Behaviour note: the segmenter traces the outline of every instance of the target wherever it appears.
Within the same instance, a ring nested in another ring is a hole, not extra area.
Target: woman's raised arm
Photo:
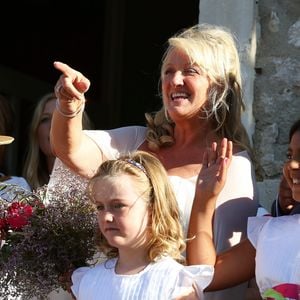
[[[80,175],[87,177],[92,177],[94,170],[102,161],[102,154],[100,150],[92,140],[83,133],[82,128],[82,114],[84,110],[85,102],[84,94],[88,89],[90,85],[89,80],[80,73],[62,62],[54,62],[54,67],[62,73],[55,87],[55,93],[57,97],[56,109],[55,109],[52,120],[50,137],[53,150],[56,156],[64,162],[67,166]]]

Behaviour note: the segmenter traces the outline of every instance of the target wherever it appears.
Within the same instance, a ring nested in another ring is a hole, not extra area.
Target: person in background
[[[29,130],[29,146],[26,155],[23,170],[23,175],[27,180],[33,189],[36,189],[48,183],[53,168],[55,157],[52,151],[50,143],[50,131],[52,116],[55,109],[56,101],[55,93],[51,92],[46,94],[39,100],[35,109],[33,115]],[[87,114],[83,113],[83,128],[88,129],[92,129],[92,124]]]
[[[272,216],[279,216],[293,214],[300,213],[300,206],[299,202],[293,199],[292,195],[292,191],[285,177],[286,176],[282,176],[279,187],[278,195],[277,197],[272,204],[271,210]],[[289,134],[289,143],[291,143],[291,140],[295,132],[299,130],[300,128],[300,120],[294,123],[291,128]],[[289,149],[287,155],[289,160],[289,153]]]
[[[297,201],[295,201],[292,197],[292,192],[284,176],[282,176],[279,185],[278,194],[271,207],[271,213],[274,217],[286,215],[290,214],[298,205]]]
[[[93,300],[100,299],[111,300],[134,299],[156,300],[165,299],[202,299],[202,291],[209,283],[213,275],[213,267],[205,264],[198,266],[183,266],[184,260],[182,253],[185,248],[185,243],[180,218],[179,208],[173,191],[164,168],[158,159],[145,151],[138,151],[129,155],[120,156],[118,160],[107,160],[100,166],[98,171],[90,181],[88,187],[88,195],[96,209],[99,228],[98,246],[100,251],[106,255],[107,260],[92,267],[82,267],[74,271],[72,277],[73,284],[71,288],[77,300]],[[225,167],[222,171],[226,171]]]
[[[255,275],[260,292],[263,299],[300,299],[300,244],[299,240],[300,232],[300,212],[279,217],[273,217],[269,215],[249,217],[248,224],[248,238],[227,251],[217,254],[212,240],[212,223],[217,196],[221,188],[218,184],[218,177],[215,175],[215,190],[211,189],[213,173],[210,177],[199,175],[196,194],[190,223],[189,236],[197,235],[195,239],[191,240],[187,245],[189,264],[199,264],[203,261],[208,264],[215,265],[214,278],[206,290],[213,290],[225,288],[247,280]],[[289,135],[290,140],[287,157],[283,169],[283,173],[292,193],[292,198],[300,204],[300,119],[292,125]],[[218,150],[215,145],[211,150],[205,165],[210,166],[215,163],[215,173],[218,174],[218,166],[221,162],[217,158]]]
[[[12,107],[9,101],[4,95],[0,94],[0,135],[3,136],[0,142],[0,182],[4,183],[17,185],[27,190],[31,190],[30,186],[26,180],[22,177],[18,176],[14,176],[8,173],[7,168],[7,160],[6,156],[7,152],[7,146],[6,145],[11,143],[14,139],[9,136],[12,136],[14,132],[14,112]],[[3,197],[8,200],[13,200],[5,193],[1,193],[0,197]]]
[[[142,150],[153,154],[161,161],[167,172],[171,182],[179,205],[184,233],[187,233],[194,196],[197,177],[203,166],[202,161],[203,154],[213,141],[219,142],[225,137],[233,141],[233,156],[228,171],[228,179],[223,190],[218,197],[214,221],[214,243],[218,253],[240,242],[246,235],[247,217],[256,215],[258,203],[256,182],[251,159],[252,152],[247,134],[241,120],[241,115],[244,108],[242,97],[242,84],[239,58],[235,39],[228,29],[218,26],[206,24],[197,24],[178,33],[168,39],[168,45],[162,60],[161,73],[161,82],[162,108],[157,112],[146,114],[147,126],[130,126],[108,130],[82,131],[82,116],[85,105],[85,92],[89,89],[90,82],[84,75],[61,62],[54,62],[54,67],[62,73],[55,87],[57,103],[53,116],[51,131],[51,143],[55,154],[58,158],[50,180],[52,186],[67,190],[67,183],[60,180],[62,172],[70,172],[71,183],[75,186],[77,181],[88,181],[96,172],[99,165],[106,160],[118,158],[119,154]],[[220,299],[225,300],[244,299],[247,288],[247,283],[223,291],[205,294],[205,300]]]

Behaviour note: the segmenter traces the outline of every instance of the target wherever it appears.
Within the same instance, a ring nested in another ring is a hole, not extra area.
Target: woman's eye
[[[45,123],[51,121],[51,118],[49,117],[42,117],[40,121],[40,123]]]
[[[165,74],[163,75],[167,75],[173,72],[172,71],[171,69],[170,69],[166,69],[163,73]]]
[[[189,68],[185,70],[185,73],[190,74],[200,74],[199,70],[198,70],[195,68]]]

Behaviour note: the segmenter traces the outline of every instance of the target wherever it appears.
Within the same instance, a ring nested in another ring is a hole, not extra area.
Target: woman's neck
[[[201,144],[201,145],[205,144],[205,146],[210,146],[213,141],[217,141],[217,137],[214,131],[211,126],[211,124],[206,121],[197,120],[197,122],[189,122],[177,124],[174,128],[174,136],[177,145],[193,145],[193,146]]]

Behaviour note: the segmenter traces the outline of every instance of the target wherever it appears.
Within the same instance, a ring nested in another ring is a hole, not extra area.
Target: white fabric
[[[300,284],[300,214],[285,216],[277,217],[264,216],[256,217],[250,217],[248,221],[248,237],[250,241],[256,249],[256,280],[261,293],[262,294],[268,289],[283,283],[289,283]]]
[[[200,298],[202,294],[202,290],[211,282],[214,270],[212,266],[204,265],[186,267],[178,263],[170,257],[164,257],[156,262],[149,264],[142,272],[132,275],[121,275],[115,273],[115,266],[117,259],[113,259],[106,262],[90,268],[84,267],[75,270],[72,276],[72,283],[73,281],[72,291],[77,300],[96,300],[100,299],[107,300],[157,300],[166,299],[164,300],[174,299],[191,289],[192,285],[196,285],[197,294]]]
[[[246,151],[243,151],[234,155],[228,170],[228,174],[226,184],[218,198],[214,221],[214,243],[218,252],[223,251],[238,243],[242,238],[246,238],[247,226],[247,220],[249,216],[255,216],[258,207],[257,190],[254,174],[250,160]],[[105,131],[101,130],[85,131],[85,134],[88,136],[96,143],[106,159],[114,159],[118,158],[120,154],[131,152],[137,150],[145,140],[146,128],[139,126],[129,126]],[[195,184],[197,176],[190,178],[182,178],[178,176],[169,176],[171,182],[174,189],[181,213],[184,231],[186,234],[188,226],[195,190]],[[247,283],[218,292],[205,293],[205,300],[215,300],[219,299],[226,300],[234,300],[244,299]],[[69,169],[57,158],[49,184],[50,186],[61,185],[60,174],[63,170]],[[87,180],[73,173],[70,169],[69,171],[74,186],[80,182]],[[63,182],[63,188],[65,188],[65,182]]]
[[[27,181],[26,182],[25,178],[16,176],[10,176],[9,179],[8,179],[4,181],[0,181],[0,183],[12,185],[16,185],[28,191],[31,191],[31,188]],[[7,193],[5,191],[0,193],[0,197],[8,201],[12,201],[14,198],[14,194],[9,192]],[[4,176],[4,174],[0,172],[0,176]]]
[[[30,186],[25,179],[26,178],[14,176],[11,176],[11,178],[5,181],[5,183],[14,184],[19,186],[29,191],[31,191],[31,187]]]

